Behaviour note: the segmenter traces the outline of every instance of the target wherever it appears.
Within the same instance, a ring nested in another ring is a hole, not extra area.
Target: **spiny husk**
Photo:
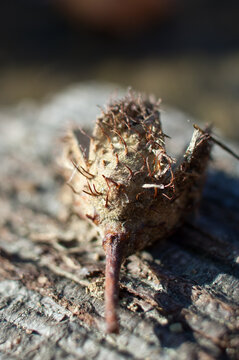
[[[75,211],[94,223],[98,228],[103,240],[103,244],[106,254],[106,300],[106,315],[109,332],[116,332],[118,328],[115,309],[117,300],[116,296],[119,271],[122,260],[127,256],[151,244],[155,241],[169,236],[182,222],[188,210],[193,208],[199,199],[205,171],[210,153],[211,145],[210,136],[202,133],[198,130],[194,130],[193,136],[182,163],[176,166],[175,161],[167,153],[165,147],[165,135],[162,130],[160,118],[159,102],[146,98],[141,95],[128,94],[124,99],[110,104],[97,120],[93,134],[90,139],[89,155],[87,159],[78,142],[78,129],[74,129],[68,134],[65,151],[67,162],[73,170],[69,183],[73,190]]]

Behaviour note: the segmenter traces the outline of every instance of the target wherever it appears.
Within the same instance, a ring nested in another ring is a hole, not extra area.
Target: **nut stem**
[[[105,316],[107,328],[106,331],[108,333],[119,333],[119,326],[117,312],[118,303],[119,281],[119,274],[122,261],[122,254],[123,256],[122,248],[123,248],[122,244],[123,240],[120,235],[108,235],[106,240],[106,237],[104,243],[104,247],[106,254],[105,287]]]

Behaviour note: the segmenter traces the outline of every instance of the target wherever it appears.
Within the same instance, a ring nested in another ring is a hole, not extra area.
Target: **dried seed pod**
[[[148,99],[140,95],[129,94],[123,99],[110,104],[97,120],[93,134],[91,138],[88,159],[82,151],[77,136],[78,128],[71,131],[67,137],[65,152],[66,157],[73,170],[69,183],[73,191],[75,209],[80,215],[94,223],[98,228],[103,241],[103,247],[106,253],[105,290],[105,314],[107,326],[107,332],[117,333],[119,329],[117,315],[118,285],[120,268],[123,260],[129,255],[151,244],[155,241],[169,236],[182,222],[188,210],[193,208],[199,199],[212,144],[210,135],[198,128],[194,130],[193,136],[184,156],[182,163],[176,164],[174,159],[167,154],[165,147],[165,135],[162,130],[160,119],[159,103]]]

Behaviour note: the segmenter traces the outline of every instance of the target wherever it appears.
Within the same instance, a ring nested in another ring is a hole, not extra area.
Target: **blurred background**
[[[108,82],[125,87],[131,86],[137,90],[152,93],[162,98],[166,105],[177,107],[191,116],[207,122],[216,124],[225,135],[238,140],[239,135],[239,3],[235,0],[228,1],[222,0],[53,0],[0,0],[0,107],[10,106],[26,99],[31,99],[40,103],[49,96],[71,85],[86,81]]]

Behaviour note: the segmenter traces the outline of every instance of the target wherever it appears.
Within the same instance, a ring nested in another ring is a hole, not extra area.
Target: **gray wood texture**
[[[69,212],[66,195],[62,192],[63,182],[59,175],[61,142],[59,140],[69,123],[77,122],[86,128],[90,127],[98,111],[96,105],[102,105],[115,88],[106,85],[87,84],[68,89],[41,105],[25,102],[13,108],[0,109],[0,147],[1,161],[0,186],[0,360],[19,359],[103,359],[198,359],[202,360],[217,359],[239,359],[239,162],[217,147],[214,148],[200,207],[172,237],[128,258],[122,268],[120,283],[120,304],[119,311],[121,328],[119,335],[104,335],[104,254],[95,230],[86,223]],[[193,130],[185,115],[171,109],[161,115],[165,132],[173,138],[167,144],[172,152],[179,153],[188,142]]]

